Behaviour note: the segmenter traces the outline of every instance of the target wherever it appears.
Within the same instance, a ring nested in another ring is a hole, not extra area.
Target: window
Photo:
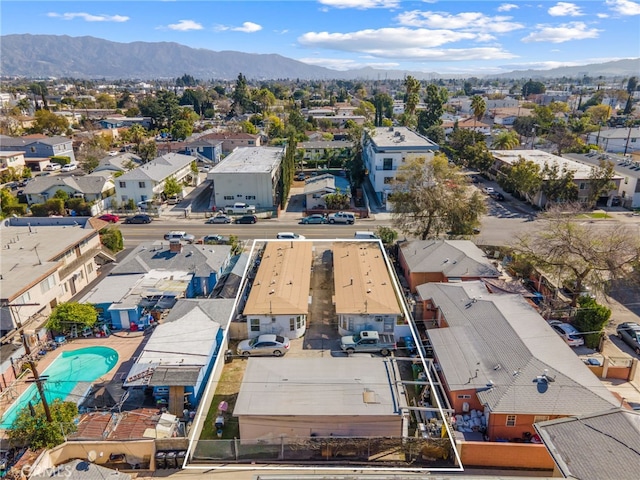
[[[41,282],[40,285],[41,291],[43,294],[49,291],[55,284],[55,282],[54,275],[50,275],[50,276]]]
[[[254,195],[246,195],[245,198],[247,200],[255,200],[256,198],[256,196]]]
[[[537,423],[541,422],[548,421],[550,417],[548,416],[534,416],[534,420],[533,423]]]
[[[259,332],[260,330],[260,323],[259,319],[250,319],[250,331],[253,332]]]
[[[457,398],[460,399],[470,399],[471,397],[470,395],[464,394],[462,395],[457,395]]]
[[[36,151],[36,147],[33,146],[31,147],[30,148],[31,153],[35,153]]]
[[[392,170],[393,168],[393,159],[391,158],[383,158],[383,170]]]
[[[224,198],[224,200],[234,200],[235,198],[236,197],[232,196],[225,195]]]
[[[393,182],[394,178],[395,177],[384,177],[383,182],[385,184],[391,184]]]
[[[585,182],[581,182],[579,185],[579,189],[581,190],[585,190],[586,188],[586,184]]]
[[[138,184],[139,188],[146,188],[146,186],[145,182],[139,182]]]
[[[31,300],[29,292],[25,292],[25,293],[16,299],[15,303],[19,304],[23,304],[27,303]]]
[[[126,188],[126,182],[124,181],[119,181],[119,187],[122,188]]]
[[[507,426],[511,427],[516,426],[516,422],[517,416],[515,415],[507,415],[506,422],[506,426]]]
[[[296,321],[295,317],[291,317],[290,320],[290,331],[295,331],[296,329]]]
[[[87,266],[87,271],[89,274],[93,272],[93,266],[90,262]]]

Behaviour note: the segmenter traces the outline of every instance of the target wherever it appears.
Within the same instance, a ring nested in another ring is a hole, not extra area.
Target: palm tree
[[[516,148],[520,144],[518,136],[516,132],[512,131],[503,131],[498,134],[494,139],[492,143],[492,148],[499,150],[510,150]]]
[[[484,115],[486,111],[486,103],[483,97],[478,95],[474,95],[471,99],[471,108],[473,112],[474,116],[474,132],[475,128],[476,121],[481,120]]]

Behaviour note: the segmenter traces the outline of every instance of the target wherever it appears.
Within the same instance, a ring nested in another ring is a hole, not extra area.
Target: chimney
[[[182,249],[182,243],[177,239],[172,239],[169,244],[169,248],[170,252],[175,253],[181,253]]]

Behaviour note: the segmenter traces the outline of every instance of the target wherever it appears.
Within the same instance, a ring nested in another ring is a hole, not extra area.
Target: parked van
[[[303,240],[306,238],[302,235],[301,235],[291,232],[279,232],[276,238],[279,239],[301,240]]]
[[[375,233],[367,231],[356,231],[354,235],[355,240],[356,239],[367,239],[376,240],[380,238],[375,234]]]

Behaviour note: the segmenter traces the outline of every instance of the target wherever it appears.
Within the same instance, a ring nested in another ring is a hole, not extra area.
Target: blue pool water
[[[50,403],[57,399],[65,400],[79,382],[93,382],[111,370],[116,364],[118,360],[118,354],[114,349],[100,346],[94,346],[61,353],[44,372],[38,372],[42,376],[49,376],[43,384],[46,398]],[[34,405],[40,401],[36,386],[32,384],[9,408],[2,417],[0,424],[0,428],[5,429],[10,428],[21,409],[27,406],[30,399]]]

